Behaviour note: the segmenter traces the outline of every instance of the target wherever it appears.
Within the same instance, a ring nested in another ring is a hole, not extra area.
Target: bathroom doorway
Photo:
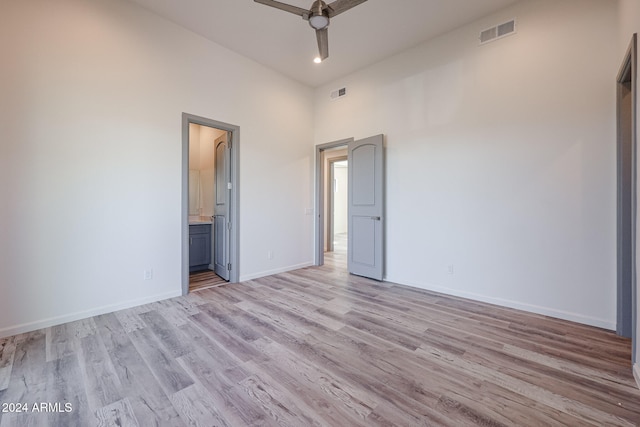
[[[182,201],[183,222],[182,257],[182,283],[183,295],[191,291],[238,281],[238,189],[237,182],[239,161],[238,157],[239,127],[183,113],[183,170]]]

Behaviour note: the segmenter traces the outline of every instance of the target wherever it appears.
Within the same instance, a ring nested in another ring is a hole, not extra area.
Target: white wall
[[[351,137],[361,138],[381,133],[386,134],[386,197],[386,280],[487,301],[608,328],[615,328],[616,245],[615,102],[616,44],[617,4],[606,0],[526,1],[317,89],[315,144]],[[517,34],[480,47],[477,38],[481,30],[517,17]],[[348,96],[338,101],[329,101],[329,90],[346,85]],[[448,274],[448,265],[454,265],[453,274]]]
[[[311,192],[312,90],[126,2],[113,0],[31,0],[1,3],[0,55],[3,59],[0,74],[0,216],[0,336],[181,294],[181,128],[183,111],[241,127],[240,176],[241,277],[261,275],[269,271],[310,264],[312,257],[312,217],[305,215],[305,208],[311,207]],[[153,268],[153,280],[143,281],[143,270]],[[266,260],[266,250],[274,250],[274,260]]]
[[[188,201],[189,211],[189,219],[199,220],[202,209],[202,204],[203,192],[201,186],[200,155],[200,126],[196,124],[189,124],[189,197]]]
[[[327,251],[329,247],[327,244],[335,239],[331,234],[328,226],[329,224],[329,219],[331,215],[329,200],[329,193],[333,187],[331,180],[331,167],[332,161],[341,158],[346,159],[348,153],[346,148],[337,148],[323,151],[323,165],[325,181],[323,198],[324,214],[324,221],[323,228],[325,236],[324,237],[324,251]]]
[[[341,163],[334,163],[334,177],[335,181],[334,190],[334,234],[345,233],[348,231],[348,218],[347,214],[348,204],[348,165]]]
[[[200,171],[202,191],[202,208],[201,215],[204,217],[210,217],[214,215],[215,172],[214,162],[215,156],[215,140],[227,132],[222,130],[204,126],[200,126],[199,140],[200,162]]]
[[[637,0],[619,0],[619,32],[618,55],[618,64],[622,63],[625,54],[628,48],[631,38],[634,33],[640,34],[640,2]],[[640,386],[640,364],[638,364],[638,358],[640,355],[640,340],[636,334],[633,338],[636,353],[636,358],[634,366],[634,373],[637,381]],[[640,142],[640,112],[640,108],[636,108],[637,118],[636,116],[637,130],[636,140]],[[640,272],[640,252],[636,252],[636,270]],[[640,292],[636,292],[636,306],[640,309]],[[636,234],[636,247],[640,249],[640,233]],[[636,320],[636,331],[640,331],[640,315]],[[636,158],[636,164],[640,166],[640,159]],[[637,224],[640,224],[640,217],[636,219]],[[640,180],[636,187],[640,189]]]
[[[189,170],[200,170],[200,151],[201,153],[200,144],[200,131],[202,127],[199,125],[191,123],[189,126]]]
[[[190,205],[191,219],[198,220],[210,217],[214,214],[214,186],[215,182],[214,165],[215,152],[214,147],[214,143],[216,139],[225,133],[225,131],[209,127],[191,123],[189,126],[189,171],[197,171],[198,177],[198,188],[192,188],[190,182],[190,197],[189,201]],[[197,215],[193,214],[192,204],[198,204]],[[192,195],[199,198],[196,202],[192,200]]]

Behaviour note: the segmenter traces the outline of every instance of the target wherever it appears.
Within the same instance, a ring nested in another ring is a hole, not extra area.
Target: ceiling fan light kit
[[[329,54],[328,47],[328,28],[330,24],[330,19],[368,0],[337,0],[327,5],[323,0],[315,0],[309,10],[274,0],[253,0],[256,2],[295,14],[300,16],[305,20],[309,21],[309,25],[316,30],[316,36],[318,44],[320,62],[328,58]]]
[[[323,15],[314,15],[309,18],[309,22],[310,26],[317,30],[321,30],[329,26],[330,20],[329,22],[329,18]]]

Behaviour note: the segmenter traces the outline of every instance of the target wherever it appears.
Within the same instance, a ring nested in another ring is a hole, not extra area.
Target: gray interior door
[[[231,181],[230,161],[231,157],[231,131],[219,138],[215,142],[215,197],[214,220],[213,236],[214,242],[214,270],[217,275],[228,281],[231,268],[229,261],[230,229],[232,225],[229,220]]]
[[[384,237],[383,228],[384,220],[383,216],[384,208],[384,164],[383,135],[378,135],[366,139],[350,142],[348,148],[348,269],[350,273],[382,281],[384,268]]]

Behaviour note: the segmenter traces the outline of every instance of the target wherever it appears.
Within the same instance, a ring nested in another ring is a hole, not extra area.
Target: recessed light
[[[315,57],[313,61],[315,62],[313,63],[320,64],[322,61],[323,60],[319,57]]]

